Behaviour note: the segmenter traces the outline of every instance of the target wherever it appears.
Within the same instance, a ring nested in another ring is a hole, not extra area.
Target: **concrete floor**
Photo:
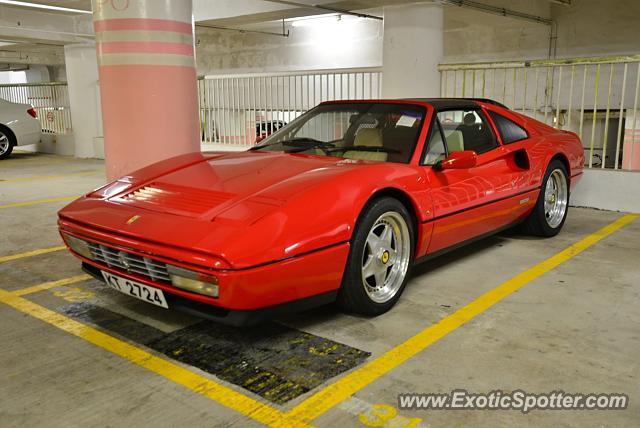
[[[517,411],[417,411],[399,410],[386,426],[405,427],[495,426],[616,427],[640,426],[640,237],[640,221],[635,221],[537,279],[357,392],[354,396],[311,421],[316,427],[373,425],[373,412],[396,407],[398,392],[446,392],[461,388],[476,392],[507,390],[627,393],[631,403],[625,411],[533,411],[525,415]],[[122,426],[259,426],[257,422],[141,367],[8,306],[0,303],[0,427],[48,426],[83,427]],[[621,213],[571,208],[563,233],[552,239],[535,239],[515,234],[504,234],[489,238],[418,267],[399,304],[390,312],[373,320],[347,315],[328,307],[280,318],[285,325],[373,353],[373,359],[507,280],[557,253],[620,217]],[[0,205],[76,196],[103,184],[103,164],[98,161],[18,153],[12,159],[0,162]],[[25,298],[54,311],[73,302],[88,301],[167,332],[198,322],[191,316],[155,308],[106,289],[95,279],[30,294]],[[54,215],[67,201],[0,208],[0,256],[60,245]],[[81,274],[78,261],[64,250],[0,263],[0,288],[12,291]],[[285,411],[305,399],[308,394],[277,408]],[[214,378],[196,368],[188,368],[205,377]],[[218,381],[240,392],[241,388]]]

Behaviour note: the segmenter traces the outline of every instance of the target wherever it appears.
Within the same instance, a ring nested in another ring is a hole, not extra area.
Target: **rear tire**
[[[568,174],[566,168],[562,162],[556,159],[549,163],[549,165],[545,173],[536,205],[533,211],[522,225],[522,232],[532,235],[546,237],[551,237],[557,235],[562,228],[567,215],[569,202],[569,183]]]
[[[388,197],[372,200],[364,209],[356,225],[351,242],[351,248],[337,302],[342,309],[349,312],[370,316],[380,315],[393,307],[400,297],[408,279],[413,259],[415,235],[412,219],[404,205],[396,199]]]
[[[5,127],[0,125],[0,160],[8,158],[12,154],[13,148],[16,144],[16,139],[12,132]]]

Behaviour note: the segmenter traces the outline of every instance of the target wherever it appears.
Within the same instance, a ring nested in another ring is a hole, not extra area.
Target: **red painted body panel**
[[[393,187],[409,195],[418,213],[426,213],[430,208],[424,168],[408,165],[370,162],[366,163],[331,157],[257,152],[230,153],[211,159],[202,154],[202,161],[153,180],[134,179],[140,184],[126,189],[118,188],[119,193],[97,192],[102,198],[90,196],[81,198],[60,211],[60,219],[131,238],[149,241],[172,248],[214,255],[218,260],[216,268],[241,269],[297,255],[349,240],[358,215],[367,200],[379,189]],[[211,198],[209,208],[197,213],[180,211],[180,204],[169,196],[149,197],[145,202],[123,196],[150,185],[158,189],[179,186],[193,198],[205,189],[227,195],[226,200]],[[125,223],[134,215],[141,215],[140,219],[131,225]],[[344,183],[359,183],[355,187]],[[428,219],[422,215],[420,221]]]
[[[167,292],[202,303],[231,310],[249,310],[269,307],[335,290],[341,280],[349,250],[349,243],[343,243],[296,257],[243,270],[213,270],[183,262],[173,258],[158,257],[155,253],[157,259],[175,265],[209,274],[216,274],[220,291],[219,299],[179,289],[169,284],[152,281],[143,276],[108,267],[85,258],[72,251],[75,256],[87,263],[114,274],[159,288]],[[131,248],[146,248],[144,243],[128,242],[134,246],[114,246],[112,241],[98,240],[93,236],[85,234],[79,234],[74,230],[73,235],[97,243],[107,243],[116,248],[142,256],[148,255],[147,251],[133,250]],[[70,234],[69,224],[61,224],[61,230]]]
[[[428,249],[430,254],[463,242],[462,235],[468,239],[486,234],[503,226],[514,223],[526,217],[535,204],[539,190],[535,189],[519,195],[481,206],[475,209],[472,216],[466,211],[447,216],[434,222],[431,240]]]
[[[428,102],[384,100],[380,102],[421,104],[427,108],[427,117],[409,164],[360,161],[324,156],[258,151],[235,153],[195,153],[167,160],[139,170],[73,202],[61,210],[59,224],[62,232],[147,255],[165,262],[216,275],[220,281],[220,297],[216,299],[178,290],[169,285],[153,283],[135,275],[115,272],[200,302],[231,309],[252,309],[270,306],[338,289],[341,282],[353,229],[364,206],[377,192],[392,192],[403,199],[414,216],[417,231],[415,257],[421,257],[487,233],[526,217],[534,206],[545,169],[554,156],[567,164],[573,188],[581,175],[584,161],[582,147],[576,135],[555,129],[496,105],[478,102],[480,107],[506,116],[527,130],[530,138],[494,149],[477,157],[477,164],[474,168],[438,171],[420,164],[434,110]],[[141,217],[131,224],[126,223],[134,214]]]

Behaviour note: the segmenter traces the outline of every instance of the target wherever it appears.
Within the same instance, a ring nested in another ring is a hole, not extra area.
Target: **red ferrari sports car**
[[[335,301],[347,311],[369,315],[383,314],[397,302],[407,282],[412,265],[489,234],[520,224],[525,232],[546,237],[557,234],[565,222],[570,194],[583,172],[583,150],[577,134],[552,128],[487,99],[410,99],[325,102],[307,112],[246,152],[193,153],[159,162],[121,178],[74,201],[59,212],[59,231],[70,250],[81,260],[84,269],[117,290],[159,306],[179,308],[231,324],[246,324],[281,311],[299,310]]]

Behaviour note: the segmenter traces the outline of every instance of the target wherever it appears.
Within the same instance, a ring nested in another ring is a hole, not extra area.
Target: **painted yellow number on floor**
[[[361,423],[367,426],[374,427],[401,428],[416,428],[424,426],[422,424],[423,420],[417,417],[409,418],[399,415],[397,409],[391,405],[383,404],[372,404],[370,409],[359,414],[358,417]]]
[[[53,290],[53,294],[58,297],[62,298],[70,302],[79,302],[88,300],[94,297],[96,294],[90,291],[85,291],[79,288],[75,287],[74,288],[70,288],[66,290],[54,291]]]

